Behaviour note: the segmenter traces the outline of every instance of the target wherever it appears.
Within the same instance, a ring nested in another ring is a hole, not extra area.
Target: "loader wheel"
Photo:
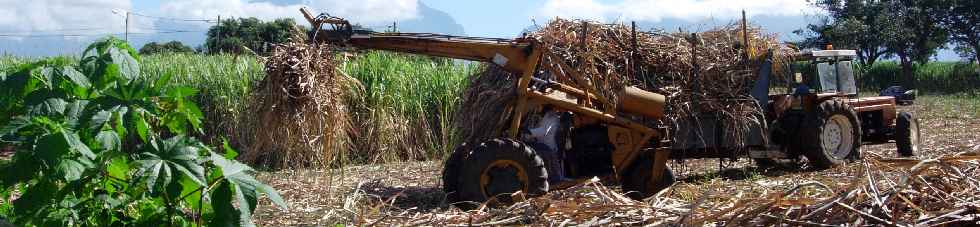
[[[658,182],[651,182],[654,160],[648,155],[641,155],[634,163],[624,174],[622,178],[622,190],[626,195],[632,199],[641,201],[654,195],[664,189],[672,185],[676,180],[672,171],[669,167],[665,167],[662,177]]]
[[[445,192],[447,201],[450,203],[455,203],[459,201],[457,191],[460,167],[465,164],[463,162],[470,151],[465,142],[454,150],[444,164],[444,168],[442,174],[443,191]]]
[[[510,196],[521,190],[525,196],[536,196],[545,194],[548,190],[547,173],[544,161],[528,146],[520,142],[509,139],[493,139],[475,147],[460,169],[458,180],[458,199],[463,202],[456,203],[457,207],[466,210],[473,209],[485,202],[492,206],[515,203],[515,197]]]
[[[814,113],[809,118],[809,126],[812,130],[807,134],[804,140],[804,144],[808,149],[804,150],[804,154],[813,165],[820,169],[825,169],[841,164],[849,158],[855,157],[859,157],[861,142],[861,131],[856,112],[848,105],[842,101],[834,99],[825,101],[819,104]]]
[[[896,121],[896,127],[895,138],[898,152],[901,156],[908,157],[913,156],[919,152],[920,136],[918,120],[910,113],[906,112],[900,112]]]

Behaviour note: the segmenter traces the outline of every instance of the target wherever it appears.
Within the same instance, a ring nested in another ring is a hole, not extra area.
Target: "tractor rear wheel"
[[[898,116],[896,123],[895,139],[898,153],[904,157],[908,157],[913,156],[918,153],[920,140],[919,125],[917,120],[911,113],[905,112],[901,112]]]
[[[664,189],[672,185],[676,180],[675,176],[670,168],[665,165],[663,175],[659,181],[653,182],[652,172],[654,164],[653,158],[648,155],[642,155],[626,170],[622,178],[622,191],[629,197],[635,200],[642,200],[652,196]]]
[[[517,192],[523,192],[525,196],[535,196],[545,194],[548,190],[547,173],[544,161],[533,149],[523,143],[510,139],[494,139],[483,143],[473,149],[469,156],[465,160],[465,165],[461,166],[458,178],[457,194],[460,202],[454,204],[464,210],[474,209],[485,202],[489,205],[498,205],[518,202],[511,195]]]
[[[469,154],[470,150],[468,148],[466,143],[459,146],[453,151],[445,162],[442,174],[443,191],[446,193],[446,200],[450,203],[455,203],[459,201],[457,191],[458,187],[459,171],[464,164],[463,162]]]
[[[812,130],[805,135],[804,144],[808,148],[804,152],[804,156],[816,167],[822,169],[829,168],[841,164],[849,158],[855,157],[859,157],[861,142],[861,130],[857,115],[854,109],[843,101],[836,99],[832,99],[820,103],[816,109],[809,118],[809,128]]]

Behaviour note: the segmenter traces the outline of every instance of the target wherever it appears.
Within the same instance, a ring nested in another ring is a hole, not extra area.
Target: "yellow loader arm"
[[[475,61],[494,63],[517,75],[521,75],[526,70],[536,65],[537,61],[531,61],[531,55],[538,46],[535,40],[522,38],[516,39],[504,39],[473,37],[454,36],[424,33],[380,33],[353,29],[349,22],[343,19],[324,15],[314,17],[303,7],[301,11],[305,17],[315,29],[314,39],[318,42],[365,49],[386,50],[390,51],[460,59]],[[324,25],[331,25],[334,29],[323,29]]]

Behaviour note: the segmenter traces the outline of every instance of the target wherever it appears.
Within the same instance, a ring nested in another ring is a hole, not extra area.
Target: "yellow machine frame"
[[[621,110],[638,109],[654,109],[644,115],[658,119],[663,117],[664,96],[640,90],[636,88],[629,88],[623,94],[634,99],[626,100],[620,98],[620,107],[616,107],[601,95],[592,91],[592,85],[578,72],[542,49],[542,44],[533,38],[503,39],[446,36],[431,34],[407,33],[373,33],[368,35],[352,35],[344,40],[329,40],[317,38],[316,42],[331,42],[335,44],[352,46],[357,48],[382,50],[485,62],[496,64],[508,71],[520,76],[517,81],[517,102],[513,111],[508,133],[509,138],[518,139],[523,118],[532,104],[544,104],[575,113],[577,118],[592,122],[600,122],[608,124],[609,141],[615,146],[612,159],[615,171],[620,174],[633,163],[642,152],[655,152],[653,172],[650,184],[654,184],[660,180],[665,169],[670,150],[665,148],[649,147],[650,141],[657,145],[662,136],[662,132],[618,115]],[[550,71],[554,75],[572,79],[575,86],[556,82],[550,91],[540,91],[528,88],[535,72],[539,68]],[[347,21],[337,18],[314,17],[307,9],[299,9],[317,32],[324,25],[350,25]],[[552,96],[556,90],[574,97],[578,100],[563,99]],[[573,183],[559,185],[551,189],[559,189],[575,184]]]

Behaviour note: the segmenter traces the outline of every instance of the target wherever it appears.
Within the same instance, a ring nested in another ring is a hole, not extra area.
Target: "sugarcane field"
[[[730,1],[715,0],[635,1],[556,0],[526,1],[365,0],[356,2],[263,0],[38,1],[0,0],[0,226],[875,226],[980,226],[980,4],[973,0],[900,1],[822,0]]]

